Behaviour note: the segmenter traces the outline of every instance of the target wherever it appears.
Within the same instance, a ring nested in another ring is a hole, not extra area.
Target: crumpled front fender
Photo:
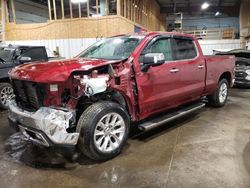
[[[25,127],[28,129],[37,130],[37,132],[41,132],[45,134],[50,140],[53,144],[55,144],[76,145],[78,140],[79,134],[80,133],[69,133],[67,132],[67,128],[69,128],[70,124],[70,120],[73,118],[74,114],[73,112],[66,112],[62,110],[59,110],[47,107],[42,107],[35,112],[31,112],[25,111],[21,109],[13,102],[12,101],[9,105],[9,118],[13,121],[17,122],[20,126],[21,128]]]

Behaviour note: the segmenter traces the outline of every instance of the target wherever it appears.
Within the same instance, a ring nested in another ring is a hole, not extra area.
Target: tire
[[[104,161],[113,158],[118,155],[121,151],[127,139],[129,131],[130,121],[128,114],[124,108],[120,105],[116,103],[106,101],[102,102],[95,103],[87,108],[82,114],[78,122],[77,126],[76,131],[80,133],[78,141],[78,146],[82,153],[88,157],[94,160],[99,161]]]
[[[0,83],[0,108],[5,110],[8,109],[7,102],[7,100],[13,98],[14,96],[14,94],[12,86],[10,83]]]
[[[227,101],[228,97],[229,84],[227,80],[225,79],[221,79],[218,83],[216,90],[214,94],[208,97],[209,104],[214,107],[221,107],[225,105]]]

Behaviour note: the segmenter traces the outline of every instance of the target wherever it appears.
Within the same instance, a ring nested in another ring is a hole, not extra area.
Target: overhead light
[[[215,14],[215,16],[219,16],[221,14],[218,10]]]
[[[210,6],[210,4],[206,2],[204,2],[201,7],[201,9],[205,10],[206,9]]]
[[[71,0],[71,3],[75,4],[74,3],[76,4],[77,3],[84,3],[88,1],[86,0]]]

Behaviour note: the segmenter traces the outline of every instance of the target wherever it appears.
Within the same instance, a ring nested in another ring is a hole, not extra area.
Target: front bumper
[[[9,103],[9,113],[8,118],[11,126],[21,131],[27,139],[32,141],[38,144],[46,146],[65,145],[73,146],[77,144],[79,133],[71,133],[67,132],[71,119],[74,117],[73,112],[67,112],[60,110],[55,109],[46,107],[42,107],[35,112],[29,112],[21,109],[13,101]]]
[[[250,81],[249,80],[237,79],[236,78],[234,85],[237,86],[246,87],[250,87]]]

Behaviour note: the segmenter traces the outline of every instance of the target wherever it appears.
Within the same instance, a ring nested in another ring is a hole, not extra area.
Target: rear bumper
[[[74,116],[73,112],[67,112],[60,110],[44,107],[41,108],[35,112],[31,112],[25,111],[19,108],[14,102],[10,102],[9,107],[9,113],[8,117],[10,124],[10,126],[16,129],[21,131],[24,135],[26,139],[36,143],[47,147],[52,146],[64,146],[62,145],[69,146],[74,146],[77,144],[79,133],[67,133],[67,129],[69,126],[71,120]]]

